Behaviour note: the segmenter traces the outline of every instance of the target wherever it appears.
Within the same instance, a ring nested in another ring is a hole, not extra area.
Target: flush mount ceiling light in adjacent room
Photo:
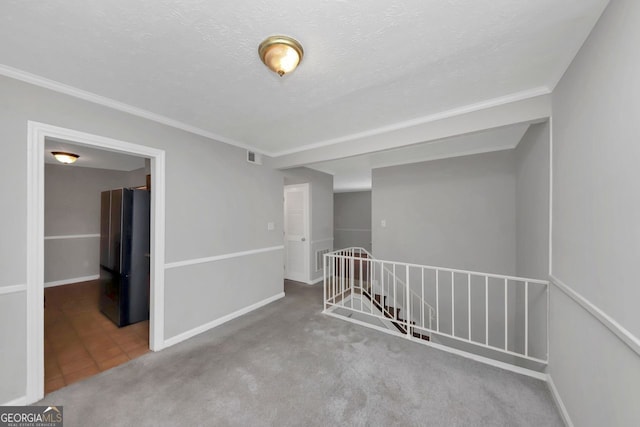
[[[56,160],[64,164],[71,164],[75,162],[79,157],[79,155],[71,153],[65,152],[54,151],[52,154]]]
[[[296,40],[290,37],[281,35],[276,36],[271,36],[264,40],[259,46],[259,55],[263,63],[270,69],[282,77],[283,75],[294,71],[303,58],[303,49],[300,43]]]

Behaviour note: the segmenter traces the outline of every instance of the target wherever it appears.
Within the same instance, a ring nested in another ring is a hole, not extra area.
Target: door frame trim
[[[76,144],[122,153],[143,156],[151,159],[152,199],[151,208],[150,329],[150,350],[158,351],[164,348],[164,276],[165,244],[165,151],[158,149],[105,137],[33,121],[27,121],[27,265],[26,310],[27,319],[26,366],[27,370],[26,399],[27,403],[33,403],[44,397],[44,232],[44,170],[45,138],[50,137],[68,140]]]
[[[285,279],[296,281],[301,281],[307,283],[311,282],[311,240],[312,218],[311,187],[309,183],[284,185],[283,191],[284,193],[287,189],[302,188],[306,191],[306,208],[307,214],[305,230],[306,237],[304,251],[305,251],[304,258],[304,270],[302,278],[292,278],[286,277],[287,270],[286,266],[287,252],[287,244],[286,235],[283,235],[284,245]],[[283,223],[283,228],[286,234],[286,205],[283,205],[285,217]]]

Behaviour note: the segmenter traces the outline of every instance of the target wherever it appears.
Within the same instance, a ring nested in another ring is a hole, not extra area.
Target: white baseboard
[[[3,403],[0,406],[24,406],[27,404],[27,400],[26,396],[22,396],[13,400]]]
[[[79,277],[48,282],[45,282],[44,285],[45,288],[65,285],[75,283],[83,282],[87,281],[96,280],[100,278],[99,274],[95,275]]]
[[[282,292],[273,296],[241,309],[222,317],[202,325],[180,334],[165,340],[163,348],[167,348],[200,334],[208,330],[221,325],[238,317],[248,313],[284,297],[286,293]]]
[[[416,338],[407,338],[406,334],[402,334],[391,330],[373,325],[354,319],[341,316],[331,312],[331,308],[323,311],[324,314],[369,328],[375,329],[382,332],[409,340],[416,343],[420,344],[453,354],[498,368],[534,378],[542,381],[546,381],[548,377],[545,373],[543,373],[520,367],[464,351]]]
[[[303,282],[309,285],[314,285],[322,281],[323,281],[323,277],[321,277],[314,280]]]
[[[566,426],[569,427],[574,427],[574,426],[568,412],[560,395],[551,376],[552,375],[547,375],[547,384],[556,405]]]

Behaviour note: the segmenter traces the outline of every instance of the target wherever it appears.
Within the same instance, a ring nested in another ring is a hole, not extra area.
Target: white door
[[[285,251],[285,278],[292,280],[306,282],[310,281],[309,271],[310,253],[309,229],[310,223],[309,216],[310,212],[309,199],[309,184],[299,184],[297,185],[288,185],[284,187],[284,229]]]

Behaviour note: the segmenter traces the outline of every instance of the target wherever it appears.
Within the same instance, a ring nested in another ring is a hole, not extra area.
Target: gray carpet
[[[128,363],[47,395],[39,404],[64,405],[65,426],[191,426],[204,425],[237,426],[329,426],[340,425],[371,426],[562,426],[561,419],[543,382],[491,367],[321,314],[322,288],[287,282],[285,298],[192,339],[158,353],[151,353]]]

